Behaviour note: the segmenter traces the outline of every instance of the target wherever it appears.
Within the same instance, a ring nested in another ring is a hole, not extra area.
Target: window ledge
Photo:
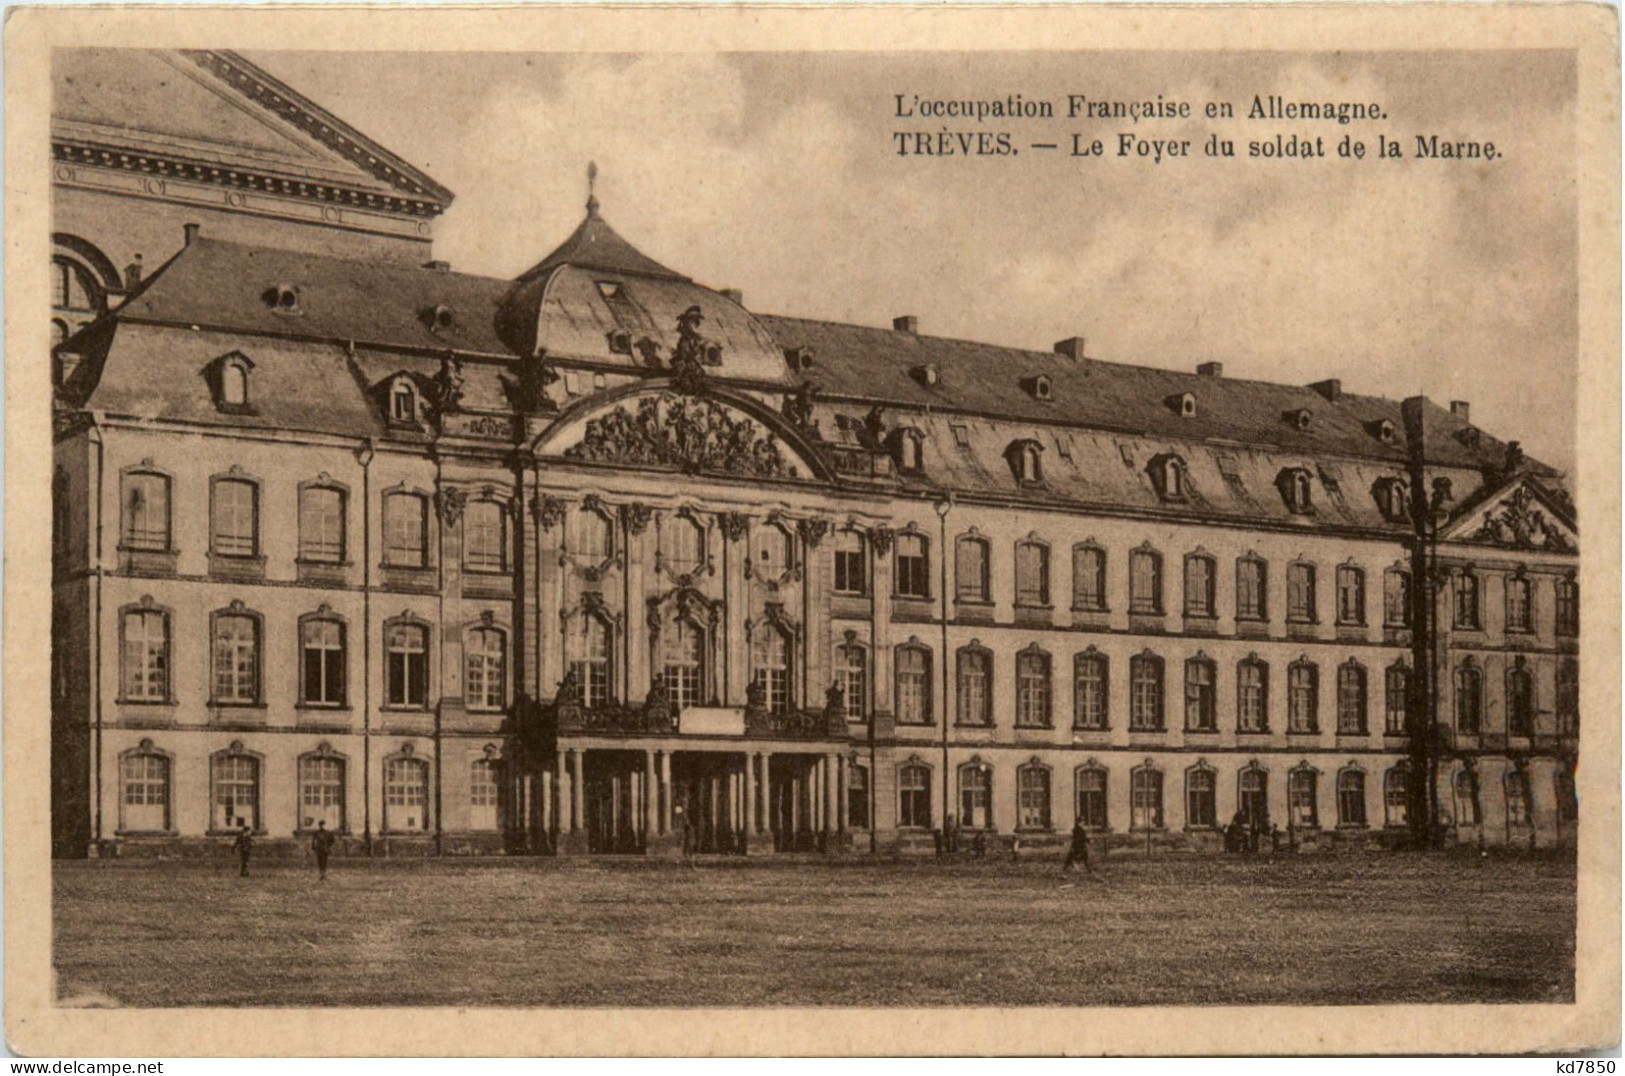
[[[1143,727],[1130,727],[1129,732],[1131,736],[1136,735],[1165,735],[1168,731],[1166,727],[1149,728]]]
[[[1217,728],[1190,728],[1188,727],[1183,730],[1186,735],[1218,735],[1221,731]]]
[[[1335,828],[1341,832],[1365,831],[1370,828],[1368,823],[1339,823]]]
[[[204,835],[211,837],[235,837],[240,836],[242,832],[241,828],[229,829],[223,829],[209,828]],[[268,837],[268,830],[261,827],[255,827],[250,830],[250,835],[254,837]]]
[[[173,697],[161,699],[136,699],[119,697],[115,701],[116,705],[143,708],[151,708],[174,707],[178,705],[178,701]]]
[[[162,829],[158,830],[146,829],[131,829],[119,828],[113,832],[116,837],[165,837],[172,838],[180,836],[179,829]]]
[[[1110,725],[1096,726],[1081,726],[1075,725],[1071,728],[1074,733],[1096,734],[1102,734],[1109,733],[1111,729]]]
[[[1318,736],[1322,734],[1319,729],[1291,729],[1289,728],[1285,734],[1289,736]]]
[[[1110,611],[1109,607],[1102,605],[1079,605],[1075,604],[1071,607],[1071,611],[1076,614],[1094,615],[1095,614],[1108,614]]]
[[[1243,736],[1265,736],[1272,735],[1272,730],[1267,727],[1252,729],[1237,729],[1237,734]]]

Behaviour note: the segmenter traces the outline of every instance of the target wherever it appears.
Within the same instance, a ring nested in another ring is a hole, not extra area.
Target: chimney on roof
[[[741,289],[729,287],[720,289],[720,294],[725,298],[738,305],[743,306],[743,293]]]
[[[1328,400],[1334,402],[1339,401],[1341,394],[1341,384],[1340,379],[1333,378],[1313,383],[1307,386]]]
[[[1465,422],[1470,421],[1470,405],[1468,401],[1458,400],[1449,401],[1451,414]]]
[[[125,286],[127,290],[133,290],[141,284],[143,271],[142,257],[141,253],[135,253],[133,261],[125,268]]]
[[[918,317],[913,315],[905,315],[894,318],[892,324],[894,331],[914,334],[918,334]]]
[[[446,273],[450,272],[450,266],[448,261],[440,260],[431,260],[424,263],[422,267],[433,272]]]
[[[1056,342],[1053,346],[1053,351],[1075,361],[1082,360],[1086,357],[1086,343],[1085,338],[1073,336]]]
[[[1216,361],[1210,361],[1199,364],[1196,369],[1197,374],[1204,377],[1221,378],[1223,375],[1223,366],[1222,362]]]
[[[190,222],[183,225],[184,239],[184,244],[189,247],[200,233],[201,225],[197,223]]]

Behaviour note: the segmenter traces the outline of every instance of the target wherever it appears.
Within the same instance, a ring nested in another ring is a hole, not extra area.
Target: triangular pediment
[[[1561,553],[1578,553],[1578,532],[1564,505],[1532,479],[1524,477],[1514,479],[1455,519],[1441,537],[1446,540],[1487,544],[1504,548]]]
[[[400,197],[417,197],[444,204],[452,195],[432,179],[249,62],[228,52],[189,52],[134,49],[59,49],[53,61],[53,140],[80,145],[148,153],[165,158],[225,166],[259,174],[293,177]]]

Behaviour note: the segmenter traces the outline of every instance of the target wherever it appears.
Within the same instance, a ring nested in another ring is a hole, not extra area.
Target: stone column
[[[760,778],[762,806],[761,823],[761,831],[763,835],[771,837],[774,832],[774,823],[771,794],[771,752],[763,752],[759,755],[761,769]]]
[[[583,786],[584,750],[570,751],[570,789],[571,797],[570,818],[571,832],[580,831],[584,825],[584,791]]]
[[[537,825],[540,833],[550,836],[553,832],[554,813],[552,797],[554,790],[553,773],[551,769],[541,770],[539,777],[539,789],[535,794],[537,799],[536,808],[538,815]]]
[[[743,795],[744,813],[743,826],[747,839],[759,832],[757,824],[756,793],[756,783],[754,777],[755,755],[746,753],[743,777]]]
[[[849,801],[848,788],[849,772],[844,759],[837,755],[831,756],[834,761],[836,773],[838,777],[836,791],[837,813],[837,828],[840,833],[845,834],[849,827]]]
[[[837,754],[826,755],[820,770],[820,776],[823,793],[823,805],[822,830],[827,837],[836,830],[837,791],[839,760]]]
[[[657,834],[657,808],[659,793],[657,786],[654,754],[653,750],[645,750],[645,765],[642,784],[643,798],[643,830],[645,843],[651,842]]]
[[[555,772],[556,812],[555,816],[557,832],[561,835],[566,835],[572,832],[572,817],[571,804],[573,796],[570,785],[570,776],[567,770],[566,752],[560,751],[555,755],[554,768]]]

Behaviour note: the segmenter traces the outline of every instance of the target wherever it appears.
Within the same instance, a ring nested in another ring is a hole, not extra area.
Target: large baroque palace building
[[[681,846],[716,852],[929,850],[944,825],[1040,843],[1082,821],[1111,847],[1211,849],[1238,815],[1305,847],[1420,839],[1537,846],[1573,842],[1578,731],[1577,530],[1561,476],[1471,424],[1467,407],[1226,378],[1216,362],[1186,372],[1099,361],[1074,337],[1047,354],[925,335],[911,316],[880,329],[762,314],[646,256],[610,228],[593,199],[577,231],[515,281],[463,275],[430,258],[432,226],[451,192],[231,52],[61,52],[53,129],[56,423],[53,636],[54,830],[58,855],[186,853],[244,825],[289,844],[324,820],[358,853],[652,853]]]

